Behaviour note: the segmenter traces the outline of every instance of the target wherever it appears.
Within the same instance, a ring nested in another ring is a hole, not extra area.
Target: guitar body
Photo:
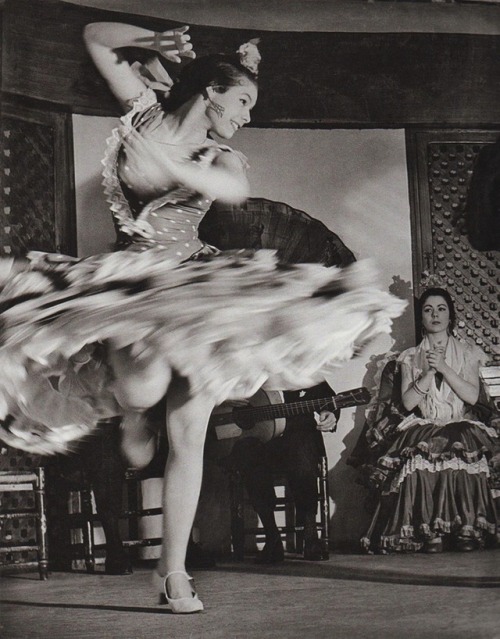
[[[366,388],[360,387],[332,396],[319,399],[302,400],[285,403],[281,392],[261,389],[248,400],[248,405],[238,406],[226,406],[222,405],[213,411],[208,424],[214,429],[217,439],[229,439],[245,437],[255,437],[264,443],[282,434],[286,425],[286,418],[299,415],[308,415],[325,410],[333,410],[365,404],[369,402],[371,398],[370,394]]]
[[[256,422],[252,428],[241,429],[237,424],[231,421],[232,407],[226,407],[223,405],[216,408],[212,413],[216,435],[218,439],[254,437],[265,443],[282,434],[286,425],[286,419],[282,418],[272,419]],[[283,394],[279,391],[267,391],[260,388],[248,401],[253,408],[264,407],[276,404],[281,404],[283,401]],[[224,422],[227,418],[227,423],[221,424],[215,424],[218,415]]]

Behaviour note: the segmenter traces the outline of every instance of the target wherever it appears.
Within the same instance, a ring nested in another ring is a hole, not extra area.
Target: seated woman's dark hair
[[[418,303],[418,315],[417,320],[421,323],[422,314],[424,305],[428,298],[432,296],[439,296],[444,298],[447,304],[449,311],[450,322],[449,323],[449,327],[450,333],[455,328],[456,318],[456,313],[454,303],[450,294],[447,290],[439,287],[432,287],[426,289],[419,298]]]
[[[257,78],[250,70],[241,64],[238,55],[212,54],[195,59],[184,67],[176,78],[169,95],[160,101],[167,111],[174,111],[197,94],[201,93],[209,86],[217,86],[222,88],[224,93],[228,88],[238,85],[243,77],[257,85]]]

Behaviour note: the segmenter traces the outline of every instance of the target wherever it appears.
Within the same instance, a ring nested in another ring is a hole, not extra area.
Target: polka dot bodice
[[[198,226],[213,202],[209,197],[175,184],[167,185],[161,190],[149,182],[147,174],[137,171],[127,160],[127,155],[122,143],[123,137],[135,127],[142,133],[155,130],[161,123],[166,114],[157,102],[154,92],[147,90],[134,104],[133,109],[121,119],[122,125],[116,128],[107,142],[107,148],[104,160],[103,182],[107,199],[111,206],[118,238],[116,246],[140,251],[155,248],[168,249],[168,256],[180,262],[186,260],[205,247],[198,237]],[[213,160],[214,154],[234,151],[210,139],[203,146],[183,145],[172,145],[172,157],[179,161],[194,162],[200,166]],[[243,166],[246,160],[241,156]]]
[[[193,193],[188,199],[184,192],[184,198],[177,200],[174,192],[153,200],[142,209],[137,219],[144,220],[148,232],[142,236],[138,234],[131,237],[130,248],[134,250],[144,250],[152,248],[164,248],[169,250],[169,256],[181,261],[187,259],[203,248],[203,244],[198,237],[198,227],[213,200]]]

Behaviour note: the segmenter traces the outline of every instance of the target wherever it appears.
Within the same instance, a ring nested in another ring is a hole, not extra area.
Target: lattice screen
[[[500,314],[500,251],[479,252],[472,247],[466,234],[464,212],[468,185],[473,171],[475,159],[484,144],[492,143],[500,133],[494,132],[450,132],[419,132],[411,139],[417,160],[413,177],[416,197],[413,203],[415,245],[416,250],[414,275],[417,296],[421,292],[419,282],[423,269],[437,274],[454,299],[457,312],[457,331],[459,336],[474,341],[483,348],[490,357],[490,363],[500,363],[499,336]],[[409,162],[411,171],[412,166],[411,157]]]
[[[21,256],[28,250],[55,251],[55,227],[54,204],[55,191],[54,184],[54,132],[47,125],[6,117],[2,117],[3,153],[4,157],[3,178],[4,205],[2,212],[2,226],[5,232],[2,249],[4,255]]]
[[[20,114],[13,115],[3,112],[1,123],[1,161],[0,256],[22,257],[29,250],[56,251],[58,234],[56,208],[58,188],[55,174],[56,170],[57,131],[55,125],[43,113],[39,122],[31,113],[25,117]],[[33,543],[36,536],[35,519],[27,516],[20,519],[2,520],[0,528],[0,544],[11,545]],[[39,456],[12,449],[0,443],[0,469],[10,471],[31,469],[42,464],[44,460]],[[0,509],[7,512],[21,511],[32,507],[33,494],[25,491],[0,492]],[[1,565],[13,565],[36,560],[36,551],[21,551],[13,553],[0,553]]]

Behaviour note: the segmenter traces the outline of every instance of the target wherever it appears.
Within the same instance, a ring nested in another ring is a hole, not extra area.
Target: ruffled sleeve
[[[143,223],[135,220],[127,200],[122,190],[118,176],[117,169],[118,157],[122,143],[123,136],[133,128],[139,114],[143,114],[152,109],[156,110],[161,109],[154,91],[149,88],[133,101],[132,107],[125,115],[120,118],[120,125],[112,130],[111,136],[106,141],[106,149],[102,163],[104,167],[102,174],[104,178],[102,182],[106,199],[109,204],[115,222],[121,231],[128,235],[139,235],[143,237],[150,237],[150,231]]]

